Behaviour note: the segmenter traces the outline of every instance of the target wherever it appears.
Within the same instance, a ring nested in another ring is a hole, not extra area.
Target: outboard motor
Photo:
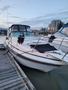
[[[16,41],[20,44],[22,44],[24,41],[24,34],[20,35],[19,34],[18,41]]]
[[[48,43],[49,42],[54,42],[52,41],[56,38],[54,35],[50,36]]]

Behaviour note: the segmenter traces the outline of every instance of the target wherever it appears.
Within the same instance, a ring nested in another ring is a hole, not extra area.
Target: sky
[[[56,13],[66,11],[68,10],[68,0],[0,0],[0,25],[2,25],[2,26],[7,23],[12,23],[26,21],[30,20],[34,18],[42,16],[47,15],[54,13]]]

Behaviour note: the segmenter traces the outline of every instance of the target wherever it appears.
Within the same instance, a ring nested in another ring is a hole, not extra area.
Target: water
[[[36,90],[68,90],[68,65],[60,67],[52,71],[47,73],[39,71],[39,70],[32,69],[27,67],[23,66],[19,63],[19,64],[23,70],[30,80],[34,86],[35,86]]]
[[[23,66],[19,63],[19,64],[24,71],[25,73],[28,77],[34,86],[35,86],[36,90],[60,90],[58,86],[55,81],[51,75],[51,73],[48,73],[42,72],[38,70],[33,69]]]

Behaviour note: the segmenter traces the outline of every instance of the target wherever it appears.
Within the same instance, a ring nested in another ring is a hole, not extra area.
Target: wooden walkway
[[[34,86],[32,84],[24,73],[14,59],[6,50],[0,50],[0,90],[35,90]]]

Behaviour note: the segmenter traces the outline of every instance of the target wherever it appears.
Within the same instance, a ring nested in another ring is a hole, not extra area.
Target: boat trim
[[[11,44],[10,43],[11,47],[12,47],[24,53],[28,53],[27,54],[39,57],[47,59],[49,59],[57,61],[61,61],[62,60],[58,58],[54,59],[41,56],[36,55],[28,52],[23,51],[17,48]],[[22,53],[21,52],[21,54],[22,54]]]
[[[21,58],[25,58],[23,59],[28,60],[30,61],[39,63],[44,64],[55,66],[56,66],[63,66],[58,64],[58,65],[57,64],[45,63],[47,62],[43,63],[45,62],[35,61],[37,60],[32,61],[32,59],[26,57],[16,52],[9,47],[7,47],[11,50],[8,52],[12,53],[13,53],[17,56]],[[47,57],[46,59],[48,59]],[[11,51],[12,52],[10,52],[10,51]]]

